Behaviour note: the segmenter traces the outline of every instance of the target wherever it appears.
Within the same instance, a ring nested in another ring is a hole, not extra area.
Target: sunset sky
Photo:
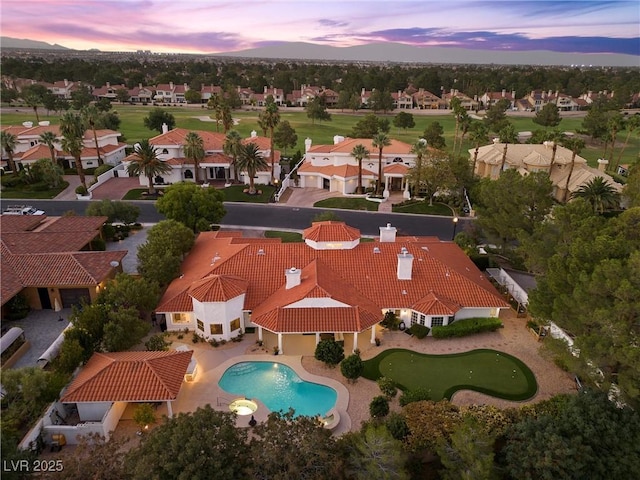
[[[452,46],[471,49],[520,51],[545,50],[559,52],[640,54],[640,5],[638,1],[554,1],[540,0],[518,1],[451,1],[303,0],[237,1],[216,0],[0,0],[2,36],[44,41],[82,50],[94,48],[106,51],[134,51],[140,49],[158,52],[193,53],[219,53],[264,46],[279,42],[307,42],[335,46],[348,46],[380,42],[399,42],[413,45]]]

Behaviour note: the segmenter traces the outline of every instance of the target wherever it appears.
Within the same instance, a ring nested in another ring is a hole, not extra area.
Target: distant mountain
[[[26,39],[19,39],[10,37],[0,36],[0,47],[3,48],[30,49],[37,49],[60,50],[71,50],[66,47],[56,44],[50,44],[45,42]]]
[[[347,47],[335,47],[299,42],[283,42],[263,47],[232,52],[218,53],[213,55],[249,58],[296,59],[339,61],[389,62],[404,62],[446,64],[490,64],[513,65],[582,65],[605,66],[640,66],[640,57],[631,55],[617,54],[599,54],[563,53],[548,51],[493,51],[443,47],[421,47],[395,43],[381,43]]]

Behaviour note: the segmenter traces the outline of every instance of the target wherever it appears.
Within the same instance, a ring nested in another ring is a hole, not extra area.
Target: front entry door
[[[42,309],[52,309],[52,306],[51,302],[47,288],[38,288],[38,293]]]

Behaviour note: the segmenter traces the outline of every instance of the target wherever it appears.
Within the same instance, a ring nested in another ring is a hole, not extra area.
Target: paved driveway
[[[92,194],[93,194],[92,198],[95,200],[109,199],[114,200],[121,200],[128,191],[135,188],[141,188],[141,187],[138,177],[118,177],[116,178],[111,178],[93,190]]]

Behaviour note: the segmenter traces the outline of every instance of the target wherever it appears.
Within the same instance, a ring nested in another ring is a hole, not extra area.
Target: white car
[[[6,208],[3,214],[10,215],[45,215],[45,211],[39,210],[32,206],[18,205],[14,205]]]

